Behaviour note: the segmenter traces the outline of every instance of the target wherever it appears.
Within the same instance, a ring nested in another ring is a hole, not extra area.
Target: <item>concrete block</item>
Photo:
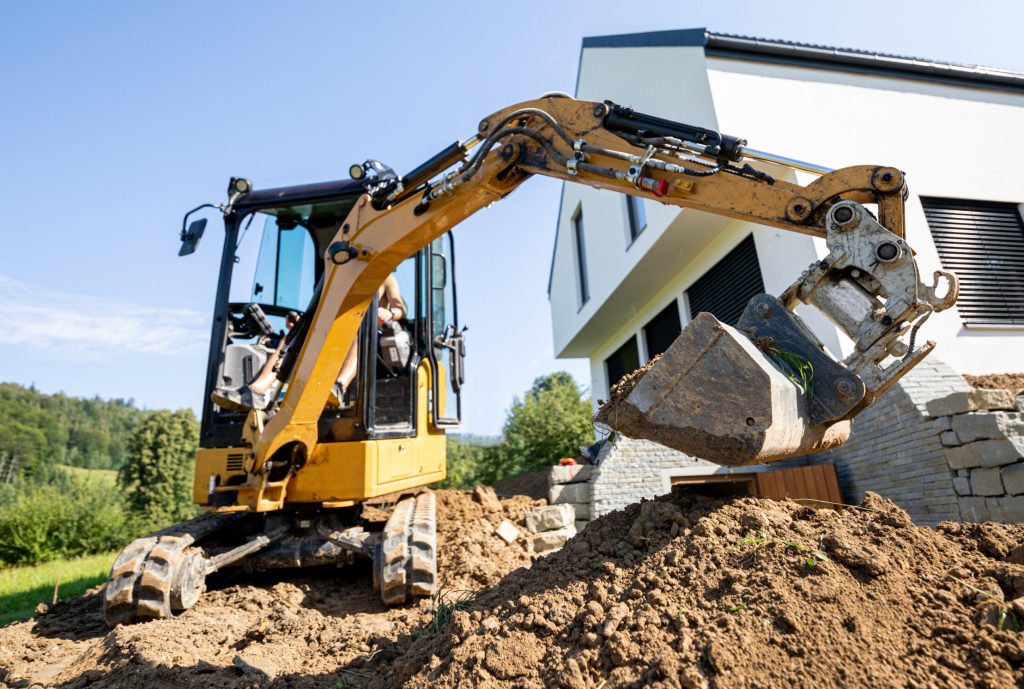
[[[568,503],[585,503],[591,501],[591,486],[587,483],[575,483],[573,484],[562,484],[552,485],[549,489],[549,503],[553,504]]]
[[[958,505],[960,510],[961,518],[966,521],[979,522],[990,521],[990,514],[985,502],[985,498],[981,497],[966,496],[958,498]]]
[[[503,520],[496,529],[496,534],[506,542],[510,544],[520,535],[520,531],[512,523],[507,520]]]
[[[525,517],[526,526],[531,532],[536,533],[561,529],[571,525],[576,517],[576,513],[571,504],[558,504],[530,512]]]
[[[962,442],[966,443],[982,439],[994,439],[1017,436],[1024,436],[1024,414],[998,411],[958,415],[953,418],[953,429]]]
[[[593,517],[593,503],[564,503],[571,506],[575,512],[575,518],[578,520],[591,520]]]
[[[1024,437],[1014,437],[1009,439],[1000,439],[984,440],[968,443],[959,447],[948,447],[944,449],[944,454],[951,469],[961,469],[977,467],[995,467],[1014,463],[1024,456]]]
[[[593,468],[591,465],[579,464],[573,465],[561,465],[551,467],[548,479],[550,485],[575,483],[588,481],[592,474]]]
[[[957,495],[971,495],[970,483],[969,478],[957,476],[953,478],[953,486]]]
[[[1003,495],[1005,491],[1001,480],[1000,469],[996,468],[978,468],[971,471],[971,491],[976,496],[992,496]]]
[[[531,540],[531,546],[534,553],[544,553],[560,548],[571,538],[576,535],[576,530],[574,524],[564,528],[552,531],[547,531],[534,535]]]
[[[1024,496],[1012,496],[1002,498],[1002,509],[1004,521],[1008,523],[1020,523],[1024,522]]]
[[[932,428],[936,434],[940,434],[946,431],[952,430],[952,418],[949,416],[942,416],[935,419],[932,423]]]
[[[940,435],[940,441],[942,445],[947,447],[958,446],[962,444],[956,434],[953,430],[942,431]],[[942,417],[946,419],[950,417]]]
[[[576,520],[574,523],[575,528],[578,533],[582,532],[590,522],[589,520]]]
[[[1024,463],[1017,463],[1003,467],[1001,471],[1002,475],[1002,481],[1007,493],[1011,495],[1019,495],[1024,494]]]
[[[981,457],[979,453],[973,449],[971,445],[967,445],[959,447],[945,448],[943,452],[948,465],[951,469],[960,470],[972,468],[981,466]]]
[[[1006,439],[983,440],[971,444],[973,451],[979,455],[981,466],[986,467],[1002,466],[1014,463],[1024,457],[1024,437],[1014,437]]]
[[[996,522],[1006,522],[1006,516],[1004,508],[1004,497],[989,497],[984,501],[989,512],[989,520]]]
[[[929,416],[935,417],[967,413],[977,411],[1014,410],[1014,399],[1012,393],[1006,390],[974,389],[968,392],[964,391],[954,392],[942,397],[928,401],[926,405],[926,410]]]

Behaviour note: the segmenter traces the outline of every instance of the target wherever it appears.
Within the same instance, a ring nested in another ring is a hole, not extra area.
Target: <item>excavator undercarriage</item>
[[[935,343],[917,344],[918,331],[931,314],[953,306],[959,289],[955,275],[938,270],[931,285],[922,282],[905,231],[906,180],[898,168],[870,164],[832,170],[747,148],[745,139],[640,113],[610,102],[594,103],[554,94],[501,110],[480,121],[475,135],[449,146],[403,177],[372,159],[350,169],[353,180],[256,191],[246,179],[232,179],[223,212],[226,232],[211,339],[206,396],[219,384],[247,382],[275,339],[266,319],[300,312],[299,324],[276,340],[280,357],[266,404],[239,413],[205,402],[194,498],[209,514],[133,542],[118,557],[107,586],[105,611],[109,624],[167,617],[194,605],[209,574],[234,565],[252,570],[348,563],[357,557],[373,558],[374,583],[388,605],[433,593],[436,579],[435,502],[430,491],[399,500],[384,523],[363,518],[362,505],[388,494],[406,494],[445,477],[445,429],[458,422],[465,350],[454,299],[454,256],[449,229],[504,196],[535,174],[823,238],[829,254],[809,266],[781,296],[755,295],[736,324],[721,323],[712,313],[697,314],[663,355],[616,384],[595,419],[616,430],[725,465],[770,462],[839,445],[848,438],[853,418],[929,353]],[[271,278],[255,281],[250,305],[229,299],[239,243],[256,213],[268,218],[263,241],[272,241]],[[379,289],[403,269],[414,301],[387,337],[408,333],[399,365],[380,361]],[[821,311],[853,344],[842,360],[827,350],[794,310],[804,304]],[[353,400],[328,406],[341,364],[358,350],[361,374]],[[305,279],[282,275],[289,247],[299,247],[295,264],[316,267]],[[182,255],[194,251],[206,221],[182,230]],[[777,176],[795,169],[819,176],[806,186]],[[292,286],[303,301],[280,298]],[[303,260],[297,237],[308,246]]]
[[[436,502],[434,493],[427,491],[400,500],[391,507],[387,522],[365,520],[359,517],[360,509],[254,513],[208,513],[132,542],[121,551],[113,566],[104,594],[104,616],[110,626],[174,616],[193,606],[204,591],[206,577],[222,569],[237,565],[250,572],[295,568],[351,565],[357,558],[371,558],[373,565],[373,586],[385,604],[398,605],[433,593],[437,575]],[[389,504],[377,502],[373,508],[378,512]]]

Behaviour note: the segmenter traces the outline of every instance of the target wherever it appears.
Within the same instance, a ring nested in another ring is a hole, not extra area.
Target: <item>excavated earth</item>
[[[528,687],[600,688],[627,687],[1024,687],[1024,525],[942,525],[936,530],[918,527],[897,506],[872,494],[857,508],[815,510],[789,502],[679,494],[644,502],[595,520],[561,550],[532,561],[521,539],[507,546],[489,531],[503,518],[519,523],[532,504],[526,497],[503,501],[503,512],[486,512],[463,494],[440,493],[439,517],[467,519],[465,524],[441,521],[441,564],[453,588],[476,591],[472,601],[456,590],[436,612],[433,603],[389,611],[374,602],[367,571],[288,581],[243,582],[215,591],[180,618],[106,631],[96,593],[60,606],[35,620],[0,628],[0,677],[10,685],[125,687],[365,687],[369,688]]]

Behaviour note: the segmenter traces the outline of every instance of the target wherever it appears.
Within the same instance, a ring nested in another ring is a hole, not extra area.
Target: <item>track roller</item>
[[[415,497],[404,499],[397,504],[386,524],[381,537],[379,555],[374,556],[374,583],[376,588],[379,580],[381,598],[386,605],[400,605],[416,598],[429,596],[434,593],[436,585],[436,500],[433,492],[425,492]]]

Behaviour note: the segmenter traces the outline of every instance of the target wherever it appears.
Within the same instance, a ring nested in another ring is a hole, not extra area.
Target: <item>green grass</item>
[[[56,465],[60,468],[69,473],[76,478],[80,479],[88,483],[93,483],[106,486],[115,486],[118,474],[117,470],[101,469],[90,469],[65,465]]]
[[[56,577],[60,576],[59,596],[61,600],[78,596],[88,589],[106,580],[117,552],[110,552],[78,558],[58,560],[39,565],[7,568],[0,568],[0,625],[31,617],[39,602],[52,603]]]

